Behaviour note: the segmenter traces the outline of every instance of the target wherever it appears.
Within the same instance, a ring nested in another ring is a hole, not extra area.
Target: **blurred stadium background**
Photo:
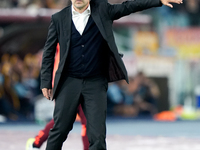
[[[187,146],[180,149],[187,150],[191,149],[188,145],[192,144],[194,146],[200,138],[199,131],[200,109],[200,13],[200,0],[184,0],[182,5],[174,5],[173,9],[163,6],[159,8],[154,8],[130,15],[114,22],[114,33],[119,52],[123,54],[123,59],[127,68],[130,79],[130,84],[128,85],[122,81],[110,84],[108,91],[108,125],[112,126],[112,132],[107,139],[113,141],[119,140],[122,142],[129,139],[133,136],[134,141],[140,141],[141,137],[147,142],[146,147],[130,145],[127,149],[140,148],[143,150],[150,150],[156,145],[152,144],[148,145],[148,140],[153,136],[158,142],[159,136],[169,141],[174,140],[177,146],[182,142],[189,141]],[[70,0],[0,0],[0,134],[0,150],[4,150],[7,145],[5,137],[11,139],[20,134],[22,135],[19,148],[24,147],[27,136],[34,136],[52,117],[54,103],[46,100],[42,96],[39,88],[40,82],[39,77],[42,51],[46,38],[51,15],[70,4]],[[72,136],[72,143],[76,141],[76,130],[77,124],[75,124],[75,132]],[[107,0],[111,3],[120,3],[125,0]],[[146,134],[150,130],[145,130],[149,125],[153,127],[150,134]],[[114,128],[115,124],[120,124],[122,128],[118,129]],[[186,140],[178,137],[187,136],[192,139]],[[160,121],[166,123],[164,127],[160,127]],[[170,135],[177,138],[167,139]],[[168,124],[173,130],[167,130]],[[125,125],[132,126],[131,130]],[[115,132],[120,135],[115,137]],[[17,124],[20,128],[14,128]],[[197,149],[193,148],[195,150],[200,149],[199,144]],[[9,133],[14,133],[9,137]],[[158,150],[163,150],[161,146]],[[185,129],[182,133],[181,128]],[[187,128],[188,124],[191,128]],[[77,143],[81,143],[80,139]],[[159,145],[163,145],[162,141]],[[133,126],[138,123],[138,126]],[[123,140],[123,135],[126,135]]]

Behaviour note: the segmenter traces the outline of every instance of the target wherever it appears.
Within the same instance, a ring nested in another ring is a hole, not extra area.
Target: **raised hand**
[[[173,8],[173,5],[170,3],[174,3],[181,4],[184,2],[181,0],[159,0],[163,3],[162,4],[167,6]]]

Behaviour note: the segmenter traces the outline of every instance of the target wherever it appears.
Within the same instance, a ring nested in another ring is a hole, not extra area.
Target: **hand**
[[[43,88],[42,91],[42,92],[45,98],[46,97],[49,101],[51,98],[52,89]]]
[[[182,3],[184,2],[181,0],[160,0],[162,4],[167,6],[173,8],[173,5],[171,3],[183,4]]]

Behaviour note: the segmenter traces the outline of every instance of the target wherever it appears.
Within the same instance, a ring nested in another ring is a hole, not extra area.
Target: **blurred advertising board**
[[[124,52],[125,56],[124,54],[123,60],[127,69],[128,75],[130,76],[134,76],[140,71],[144,72],[147,76],[156,77],[170,77],[172,73],[173,75],[175,62],[174,58],[170,57],[164,57],[160,56],[160,57],[155,56],[147,55],[136,56],[133,52]]]
[[[181,58],[200,58],[200,28],[177,28],[173,29],[167,29],[164,35],[164,47],[167,47],[167,49],[173,49],[177,51],[177,56]]]
[[[135,33],[134,32],[133,38],[134,44],[135,42],[134,47],[134,51],[136,55],[156,55],[158,54],[159,42],[158,34],[156,32],[150,31],[139,31]]]

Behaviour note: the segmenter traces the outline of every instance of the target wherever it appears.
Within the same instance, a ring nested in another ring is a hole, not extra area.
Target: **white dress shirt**
[[[72,7],[72,20],[77,30],[80,34],[81,35],[82,35],[88,21],[89,17],[91,13],[90,8],[90,4],[87,9],[82,13],[77,12],[73,7],[74,6],[70,6]]]

